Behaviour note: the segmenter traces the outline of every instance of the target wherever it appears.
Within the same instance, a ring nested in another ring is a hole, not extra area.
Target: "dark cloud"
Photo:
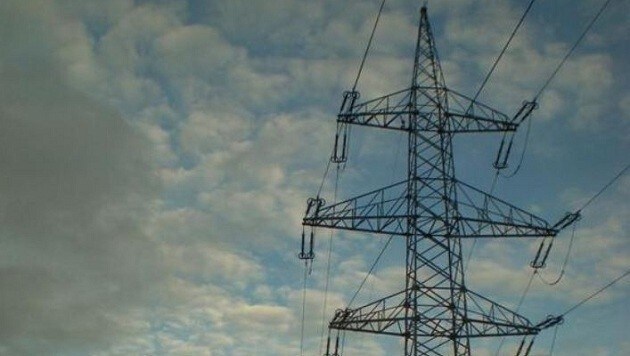
[[[117,114],[97,104],[69,87],[55,74],[56,70],[44,60],[31,59],[31,63],[18,66],[1,66],[0,74],[0,353],[16,354],[67,353],[106,347],[111,339],[133,332],[124,316],[132,311],[150,304],[158,289],[161,272],[157,247],[143,232],[143,224],[149,213],[150,204],[158,192],[159,186],[153,174],[152,160],[145,139]]]

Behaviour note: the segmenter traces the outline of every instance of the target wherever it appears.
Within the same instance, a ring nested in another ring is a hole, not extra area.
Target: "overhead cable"
[[[581,207],[578,211],[580,211],[584,209],[589,205],[597,198],[607,189],[618,179],[625,174],[626,171],[630,168],[630,164],[628,164],[614,177],[604,186]]]
[[[326,271],[325,286],[323,303],[322,312],[321,327],[321,331],[319,349],[319,354],[322,354],[323,343],[324,337],[325,321],[328,297],[330,277],[331,266],[332,250],[333,242],[334,230],[330,231]],[[339,183],[341,173],[339,164],[337,166],[335,180],[334,192],[333,199],[333,205],[336,203]]]
[[[601,288],[587,297],[583,299],[579,302],[564,312],[559,316],[563,317],[572,312],[604,291],[612,286],[616,283],[630,274],[630,268],[622,274]]]
[[[371,275],[373,271],[380,259],[392,240],[394,236],[395,235],[390,235],[388,239],[382,248],[376,259],[373,263],[368,272],[360,284],[358,288],[350,300],[347,307],[349,308],[352,304],[356,298],[362,288],[370,275]]]
[[[375,22],[369,38],[367,46],[363,55],[361,63],[354,83],[352,91],[356,91],[356,88],[364,66],[369,50],[371,46],[376,29],[383,9],[386,0],[383,0],[381,3]]]
[[[534,101],[536,101],[547,87],[573,52],[577,47],[585,36],[590,30],[593,25],[597,20],[608,5],[612,0],[607,0],[601,7],[595,16],[591,21],[571,48],[550,76],[545,83],[534,97]]]
[[[531,0],[528,5],[525,11],[519,20],[517,24],[510,35],[507,42],[506,42],[499,55],[494,62],[489,72],[488,72],[481,85],[474,96],[471,103],[475,101],[478,97],[487,83],[490,77],[493,73],[497,65],[506,51],[513,38],[514,38],[516,33],[522,24],[524,20],[531,8],[535,0]]]

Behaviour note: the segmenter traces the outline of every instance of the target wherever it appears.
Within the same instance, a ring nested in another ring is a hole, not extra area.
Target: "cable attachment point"
[[[541,243],[534,258],[530,263],[530,266],[535,269],[544,268],[551,249],[553,245],[553,237],[548,238],[544,238]],[[573,213],[569,212],[555,224],[550,228],[555,231],[554,235],[563,229],[571,225],[582,218],[579,210]]]
[[[559,231],[571,225],[577,221],[581,220],[581,214],[580,210],[577,211],[573,213],[569,212],[566,213],[564,217],[559,220],[552,228],[553,229]]]
[[[534,100],[532,101],[523,101],[522,106],[512,119],[511,122],[517,125],[521,124],[525,119],[530,116],[533,111],[538,108],[538,103]]]
[[[315,197],[317,198],[308,198],[307,201],[307,208],[305,213],[305,217],[317,217],[320,209],[326,203],[324,199],[319,197]]]
[[[352,108],[353,109],[357,99],[360,97],[360,93],[355,90],[351,90],[353,91],[345,91],[343,94],[343,98],[341,106],[339,112],[339,114],[346,114],[352,112]]]
[[[545,320],[544,320],[536,325],[535,327],[541,330],[542,330],[558,325],[562,325],[564,321],[564,319],[562,315],[558,316],[548,315]]]

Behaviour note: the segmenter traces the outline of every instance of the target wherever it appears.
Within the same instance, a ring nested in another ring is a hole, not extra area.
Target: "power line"
[[[330,168],[331,163],[331,159],[328,159],[327,165],[326,166],[325,171],[318,189],[317,193],[317,197],[320,197],[320,195],[324,185],[326,179]]]
[[[552,356],[554,350],[557,337],[558,330],[559,324],[557,324],[554,329],[554,335],[553,333],[552,343],[551,343],[549,355]]]
[[[630,168],[630,164],[628,164],[615,176],[604,186],[593,196],[577,211],[580,211],[584,209],[589,205],[597,198],[607,189],[618,179],[625,174],[626,171]]]
[[[325,284],[325,288],[322,312],[321,331],[319,347],[319,354],[322,354],[322,351],[325,327],[324,327],[326,315],[327,303],[330,279],[331,261],[333,241],[334,230],[331,230],[330,232],[328,253],[327,258],[327,263]],[[338,187],[341,174],[340,167],[341,166],[337,165],[335,180],[334,192],[333,199],[333,204],[335,204],[337,199]]]
[[[530,10],[535,0],[531,0],[522,16],[521,17],[516,26],[513,30],[499,55],[496,59],[491,68],[484,79],[481,85],[474,96],[471,103],[472,108],[472,103],[476,100],[487,83],[490,77],[493,73],[497,65],[506,51],[508,47],[524,20],[526,16]]]
[[[304,339],[305,317],[306,296],[308,267],[308,262],[309,261],[305,260],[303,283],[302,304],[302,310],[301,327],[300,350],[300,355],[303,356],[304,354]]]
[[[541,94],[547,87],[573,52],[577,47],[599,17],[611,1],[612,0],[607,0],[602,6],[583,32],[565,56],[545,83],[534,97],[535,102]]]
[[[386,0],[383,0],[381,3],[375,22],[368,41],[368,44],[363,55],[361,63],[354,83],[352,91],[355,92],[360,77],[370,48],[372,43],[375,32]]]
[[[613,280],[598,290],[582,300],[564,312],[560,315],[561,317],[565,316],[578,308],[604,291],[612,286],[616,283],[630,274],[630,269],[629,269],[624,272],[624,273]]]
[[[360,284],[357,290],[352,297],[349,302],[347,307],[349,308],[352,304],[358,295],[358,294],[373,271],[380,259],[392,240],[394,236],[395,235],[390,235],[388,239],[370,268],[368,272]]]
[[[537,270],[534,270],[531,275],[525,289],[524,290],[520,298],[516,308],[515,311],[517,314],[520,309],[531,287],[533,279],[535,274],[537,274]],[[495,353],[495,356],[498,356],[501,349],[505,341],[505,337],[502,337],[499,345]]]

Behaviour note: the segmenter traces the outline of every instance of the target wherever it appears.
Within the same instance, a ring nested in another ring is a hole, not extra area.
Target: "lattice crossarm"
[[[499,132],[514,131],[518,128],[518,123],[516,123],[505,114],[497,110],[454,91],[446,88],[449,105],[446,115],[451,119],[451,125],[450,129],[452,133],[475,132]]]
[[[307,213],[303,220],[303,225],[310,226],[362,231],[387,234],[405,235],[406,231],[406,223],[409,217],[407,211],[407,181],[404,181],[361,195],[339,203],[328,206],[324,204],[317,205],[316,208],[307,209]]]
[[[550,224],[546,220],[460,181],[456,181],[457,190],[459,201],[457,202],[459,214],[455,219],[459,227],[459,234],[453,237],[536,237],[555,236],[559,230]]]
[[[496,336],[535,335],[539,333],[541,329],[537,326],[532,324],[528,319],[517,313],[472,291],[468,290],[466,294],[468,306],[466,322],[469,327],[469,337]]]
[[[337,310],[333,319],[329,324],[330,329],[359,331],[385,334],[403,336],[405,328],[405,292],[404,290],[355,309],[343,309]]]
[[[352,124],[404,131],[409,131],[410,129],[408,118],[410,114],[416,113],[410,105],[411,90],[407,88],[390,94],[361,103],[346,108],[342,107],[337,120],[339,123]]]

